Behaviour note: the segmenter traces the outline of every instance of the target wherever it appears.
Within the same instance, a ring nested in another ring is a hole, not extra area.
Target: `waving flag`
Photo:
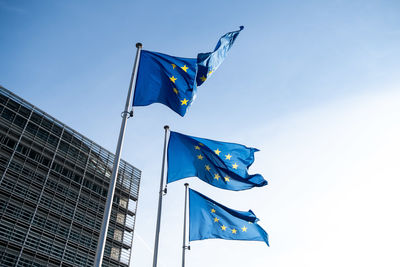
[[[219,67],[226,57],[228,52],[232,46],[237,37],[244,27],[240,25],[240,29],[236,31],[230,32],[222,36],[218,42],[213,52],[205,53],[199,53],[197,57],[197,61],[198,69],[196,78],[197,86],[199,86],[206,81],[207,78]]]
[[[133,102],[133,106],[146,106],[155,103],[160,103],[169,107],[183,117],[191,104],[195,96],[196,90],[195,78],[197,69],[196,60],[194,59],[173,57],[168,55],[142,50],[139,64],[138,77]]]
[[[214,186],[225,189],[238,191],[267,185],[267,181],[259,174],[249,175],[247,170],[254,160],[254,152],[259,151],[254,148],[249,148],[243,145],[217,141],[185,135],[171,131],[168,148],[168,165],[167,182],[170,183],[188,177],[197,177],[206,182]]]
[[[201,85],[213,71],[215,71],[225,58],[228,51],[243,27],[239,31],[231,32],[224,35],[219,41],[214,51],[209,53],[202,53],[198,54],[197,58],[185,58],[170,56],[165,54],[143,50],[141,52],[139,63],[136,85],[132,106],[146,106],[155,103],[160,103],[166,105],[180,115],[184,116],[188,108],[192,103],[196,96],[196,87]]]
[[[251,210],[247,211],[247,212],[234,210],[226,207],[205,196],[194,190],[189,189],[189,241],[208,239],[214,238],[232,240],[264,241],[269,247],[268,235],[257,223],[259,220]]]

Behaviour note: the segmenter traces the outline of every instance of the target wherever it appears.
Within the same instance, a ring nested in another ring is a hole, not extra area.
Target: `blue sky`
[[[395,253],[400,247],[393,241],[400,236],[394,203],[400,201],[393,189],[399,185],[398,151],[400,84],[400,2],[396,1],[217,1],[20,1],[0,1],[0,84],[22,97],[113,152],[115,148],[120,124],[120,114],[124,105],[137,42],[142,42],[145,49],[182,57],[195,57],[197,53],[211,51],[222,34],[245,26],[224,63],[198,91],[198,97],[184,119],[160,104],[135,109],[135,116],[128,122],[123,157],[143,171],[132,261],[135,266],[147,266],[151,263],[164,125],[169,124],[172,130],[207,138],[241,143],[260,148],[250,172],[261,173],[269,180],[270,185],[245,192],[233,193],[212,188],[194,179],[188,180],[194,188],[235,209],[253,209],[271,236],[271,248],[259,243],[212,240],[194,242],[187,258],[188,266],[242,266],[249,262],[256,266],[332,266],[376,265],[399,266]],[[166,198],[160,244],[160,267],[179,265],[182,228],[183,181],[171,184]]]

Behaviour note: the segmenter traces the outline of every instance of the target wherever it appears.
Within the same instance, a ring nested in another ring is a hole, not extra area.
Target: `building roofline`
[[[3,91],[11,97],[20,102],[20,104],[24,104],[30,108],[41,113],[43,115],[49,118],[58,124],[66,129],[71,133],[77,136],[88,145],[89,145],[90,143],[91,147],[96,146],[102,150],[110,154],[115,158],[115,154],[111,152],[107,149],[100,145],[94,141],[88,138],[82,134],[73,129],[64,123],[60,121],[41,109],[29,102],[17,95],[12,92],[6,88],[4,86],[0,85],[0,90]],[[131,166],[135,169],[141,173],[141,170],[137,168],[125,160],[121,158],[121,162]]]

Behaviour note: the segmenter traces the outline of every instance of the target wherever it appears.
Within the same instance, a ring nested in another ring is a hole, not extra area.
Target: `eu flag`
[[[213,71],[215,71],[225,58],[228,51],[241,30],[244,26],[241,26],[240,30],[228,33],[221,37],[214,51],[209,53],[202,53],[198,54],[197,58],[183,58],[171,56],[164,54],[142,50],[139,63],[136,85],[133,100],[133,106],[146,106],[155,103],[160,103],[167,106],[182,116],[184,116],[188,108],[194,100],[196,95],[196,87],[201,85]]]
[[[199,86],[217,69],[224,60],[227,55],[228,50],[229,51],[240,32],[244,27],[240,25],[240,29],[236,31],[230,32],[222,36],[219,40],[213,52],[205,53],[199,53],[197,57],[197,61],[198,69],[196,77],[197,86]]]
[[[219,239],[236,240],[263,241],[269,246],[268,235],[257,223],[258,219],[250,209],[248,212],[234,210],[226,207],[203,195],[195,190],[189,189],[189,241],[217,238]]]
[[[184,58],[175,57],[159,53],[142,50],[139,63],[138,74],[133,102],[133,106],[146,106],[155,103],[160,103],[167,106],[183,117],[193,101],[196,93],[196,86],[195,79],[197,68],[196,59]]]
[[[267,185],[267,181],[259,174],[249,175],[247,170],[254,160],[254,152],[259,151],[254,148],[249,148],[243,145],[217,141],[185,135],[171,131],[168,146],[168,165],[167,182],[170,183],[188,177],[197,177],[206,182],[214,186],[224,189],[238,191]]]

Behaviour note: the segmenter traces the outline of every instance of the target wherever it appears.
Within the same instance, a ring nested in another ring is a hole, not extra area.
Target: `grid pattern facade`
[[[0,86],[0,266],[89,266],[93,265],[112,168],[114,155],[32,105]],[[125,267],[129,265],[133,238],[141,172],[125,161],[121,160],[102,266]]]

